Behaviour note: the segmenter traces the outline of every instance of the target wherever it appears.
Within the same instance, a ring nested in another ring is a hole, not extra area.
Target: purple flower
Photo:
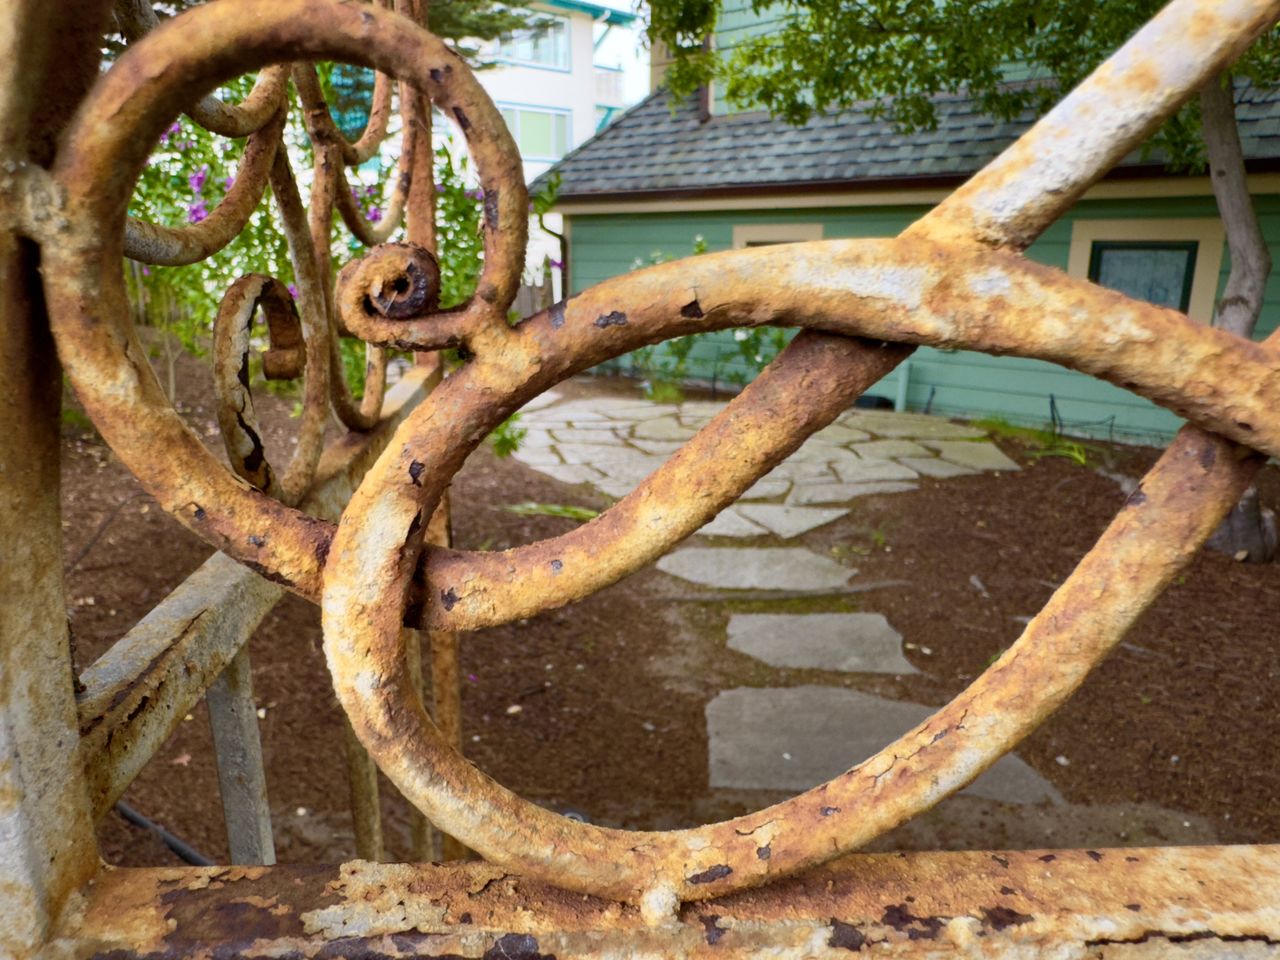
[[[142,276],[150,276],[151,272],[148,266],[142,264],[141,270]]]
[[[188,206],[187,210],[189,222],[194,224],[202,221],[208,217],[208,211],[204,200],[198,200]]]
[[[376,206],[369,208],[366,214],[367,219],[371,222],[379,222],[382,218],[382,211]]]
[[[291,296],[296,300],[299,296],[297,288],[295,284],[291,283],[286,286]]]
[[[202,166],[188,177],[189,186],[194,193],[199,194],[201,193],[208,177],[209,169],[207,164]]]
[[[370,185],[365,188],[364,195],[369,198],[374,197],[377,191],[376,185]]]
[[[475,189],[473,190],[466,191],[465,195],[468,199],[477,200],[482,200],[484,196],[484,193],[482,189]]]
[[[227,176],[224,180],[223,186],[226,191],[230,191],[234,185],[235,181],[235,176]]]
[[[359,193],[358,188],[354,187],[350,187],[350,193],[353,199],[359,199]]]
[[[179,122],[175,121],[160,137],[160,144],[167,146],[172,136],[180,132],[181,127]]]
[[[445,184],[442,182],[436,182],[434,185],[435,192],[442,193],[445,191]]]

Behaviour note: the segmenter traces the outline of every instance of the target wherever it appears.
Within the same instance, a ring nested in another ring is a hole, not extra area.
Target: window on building
[[[540,14],[540,19],[546,22],[540,29],[521,30],[499,41],[497,57],[511,62],[566,70],[570,70],[570,26],[567,18]]]
[[[522,158],[528,160],[557,160],[569,151],[571,144],[571,114],[566,111],[556,111],[533,108],[501,106],[501,113],[519,148]]]
[[[1135,298],[1185,312],[1189,309],[1198,242],[1093,241],[1091,248],[1088,278],[1092,281]]]
[[[1147,219],[1079,219],[1072,221],[1067,273],[1119,291],[1133,297],[1183,311],[1194,320],[1210,322],[1219,285],[1225,245],[1224,231],[1220,219],[1151,218]]]

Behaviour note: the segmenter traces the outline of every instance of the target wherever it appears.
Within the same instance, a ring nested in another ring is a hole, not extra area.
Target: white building
[[[483,48],[481,58],[495,65],[477,72],[477,77],[498,106],[521,153],[527,183],[648,93],[648,54],[641,23],[627,0],[536,0],[531,9],[550,24],[544,31],[524,31]],[[531,224],[526,277],[539,277],[544,258],[560,261],[559,241]],[[558,234],[563,228],[559,213],[545,216],[546,227]],[[558,269],[553,275],[555,297],[562,296]]]
[[[500,109],[521,151],[527,180],[532,179],[573,148],[589,138],[620,111],[646,94],[647,59],[642,55],[637,15],[622,7],[584,0],[539,0],[532,10],[550,25],[543,31],[524,31],[487,47],[481,57],[496,64],[477,75]]]

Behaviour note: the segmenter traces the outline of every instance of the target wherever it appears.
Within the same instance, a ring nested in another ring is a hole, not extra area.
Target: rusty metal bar
[[[97,72],[99,39],[108,9],[102,2],[82,4],[73,24],[59,24],[59,6],[30,0],[15,0],[0,8],[0,819],[0,956],[20,956],[38,947],[75,891],[94,875],[98,857],[83,776],[75,757],[75,710],[63,574],[59,468],[61,373],[50,334],[41,287],[39,249],[21,235],[21,193],[27,176],[52,161],[55,142]]]
[[[270,865],[276,863],[272,826],[255,704],[252,693],[251,668],[248,647],[243,645],[208,690],[206,695],[231,864]]]
[[[365,861],[378,862],[385,858],[377,766],[353,731],[348,720],[343,717],[343,746],[349,791],[349,802],[357,857]]]
[[[88,891],[87,903],[66,923],[58,957],[166,960],[196,956],[259,958],[287,956],[409,958],[529,958],[711,957],[846,958],[851,956],[1029,958],[1264,958],[1280,956],[1280,847],[1266,846],[858,855],[759,891],[689,906],[663,926],[647,926],[636,909],[571,893],[483,864],[422,866],[352,863],[337,867],[225,868],[174,870],[107,870]]]
[[[284,590],[222,554],[214,555],[81,675],[84,691],[79,700],[81,750],[95,817],[102,817],[235,654],[282,595]],[[313,487],[304,503],[316,515],[337,517],[356,483],[404,417],[425,397],[424,374],[413,370],[387,393],[384,425],[370,434],[345,436],[326,449]]]

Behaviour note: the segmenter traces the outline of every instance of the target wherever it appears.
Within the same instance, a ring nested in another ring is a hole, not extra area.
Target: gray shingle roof
[[[816,117],[796,128],[760,112],[719,115],[701,123],[694,97],[682,102],[672,112],[666,92],[659,90],[625,113],[616,122],[566,156],[551,169],[562,174],[560,199],[684,192],[744,191],[751,188],[780,189],[865,182],[959,180],[979,169],[1028,128],[1029,120],[1002,122],[977,112],[970,100],[960,94],[936,97],[938,129],[907,134],[898,133],[888,121],[871,119],[863,107],[839,115]],[[1275,165],[1280,159],[1280,91],[1244,87],[1238,93],[1237,115],[1245,154],[1252,167]],[[1136,152],[1120,166],[1152,168],[1158,157],[1143,159]]]

